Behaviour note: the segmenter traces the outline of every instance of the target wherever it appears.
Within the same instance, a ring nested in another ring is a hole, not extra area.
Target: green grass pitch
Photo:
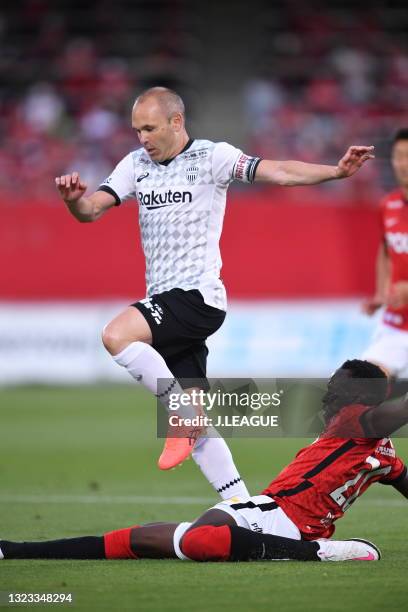
[[[154,401],[136,387],[102,386],[75,388],[23,388],[0,390],[0,537],[12,539],[44,539],[94,534],[139,523],[160,520],[182,521],[192,519],[218,499],[192,461],[173,471],[162,473],[155,466],[163,441],[156,439],[156,417]],[[226,564],[199,564],[177,561],[0,561],[0,592],[72,592],[75,599],[73,610],[203,611],[214,610],[279,610],[362,611],[406,610],[408,598],[407,512],[408,502],[390,487],[374,485],[338,524],[337,537],[364,537],[372,540],[383,550],[382,562],[332,564],[285,562]],[[258,493],[305,442],[301,440],[238,439],[229,442],[237,463],[252,493]],[[395,443],[401,456],[408,460],[408,442],[399,438]],[[38,609],[49,609],[54,606],[32,606]]]

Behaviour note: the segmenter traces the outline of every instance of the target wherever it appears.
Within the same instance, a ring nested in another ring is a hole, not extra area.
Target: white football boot
[[[340,540],[327,540],[317,541],[320,545],[320,549],[317,553],[321,560],[322,561],[377,561],[381,559],[381,552],[374,544],[366,540],[360,539]]]

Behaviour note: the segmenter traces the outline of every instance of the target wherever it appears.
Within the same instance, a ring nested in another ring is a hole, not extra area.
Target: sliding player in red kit
[[[397,486],[405,480],[407,470],[401,459],[397,457],[392,441],[387,437],[366,437],[378,431],[382,433],[390,433],[388,428],[391,415],[387,415],[383,425],[378,424],[372,429],[371,420],[378,417],[364,404],[351,404],[330,417],[330,412],[325,411],[329,418],[329,423],[324,432],[315,443],[299,451],[296,457],[262,493],[274,498],[277,503],[299,528],[303,539],[330,538],[335,530],[334,521],[342,517],[351,504],[375,482]],[[330,388],[325,398],[336,404],[336,398],[329,396],[334,392]],[[408,405],[405,410],[408,421]]]
[[[367,361],[353,360],[345,362],[329,381],[327,391],[322,400],[326,425],[322,434],[314,443],[299,451],[295,458],[269,485],[260,495],[241,499],[237,497],[218,503],[193,523],[157,523],[114,531],[102,537],[85,537],[45,542],[12,542],[0,539],[0,556],[6,559],[25,558],[176,558],[200,561],[232,561],[292,559],[310,561],[378,560],[381,554],[374,545],[364,540],[330,541],[335,529],[334,523],[372,483],[391,485],[408,498],[408,479],[406,466],[398,456],[388,435],[408,422],[408,398],[397,404],[384,404],[388,391],[388,379],[382,369]]]

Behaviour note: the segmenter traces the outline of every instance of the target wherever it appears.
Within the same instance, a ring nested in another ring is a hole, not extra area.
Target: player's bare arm
[[[408,498],[408,476],[406,473],[405,477],[398,482],[393,485],[395,489],[399,491],[404,497]]]
[[[318,184],[326,181],[350,177],[368,160],[374,158],[374,146],[351,146],[340,160],[336,166],[314,164],[297,161],[282,161],[262,160],[259,164],[256,172],[255,181],[267,182],[285,186],[294,186]]]
[[[103,191],[97,191],[87,197],[84,195],[87,188],[87,183],[83,182],[76,171],[71,174],[63,175],[55,179],[56,186],[59,193],[72,215],[81,222],[92,222],[98,219],[110,208],[114,206],[116,202],[114,197],[110,194]]]
[[[387,302],[387,296],[389,292],[390,272],[390,263],[387,248],[385,241],[382,241],[378,249],[376,261],[376,290],[374,296],[364,301],[362,305],[362,311],[369,316],[373,315],[375,312]]]
[[[408,423],[408,393],[403,399],[393,400],[384,402],[368,411],[364,415],[363,427],[368,437],[387,437]]]

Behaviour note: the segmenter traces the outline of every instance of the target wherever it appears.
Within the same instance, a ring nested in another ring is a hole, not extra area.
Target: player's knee
[[[133,527],[130,533],[130,546],[133,553],[139,557],[154,557],[159,556],[156,551],[160,552],[163,547],[162,542],[161,533],[149,526]]]
[[[197,561],[226,561],[230,555],[231,537],[229,527],[225,525],[218,527],[207,525],[194,528],[186,532],[182,539],[180,549],[190,559]]]
[[[104,327],[102,333],[102,341],[104,346],[111,355],[115,355],[122,351],[127,346],[128,342],[124,339],[123,335],[119,326],[113,322],[111,322]]]

